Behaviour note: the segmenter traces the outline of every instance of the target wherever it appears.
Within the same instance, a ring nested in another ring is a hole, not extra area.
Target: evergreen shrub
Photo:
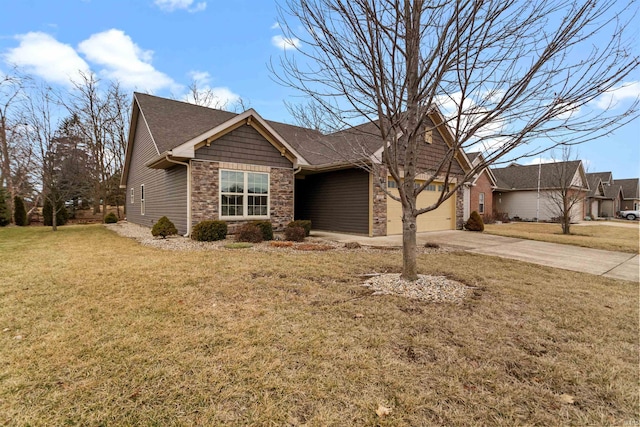
[[[267,220],[260,220],[258,221],[254,221],[251,223],[255,225],[260,229],[262,233],[262,237],[264,241],[268,241],[273,240],[274,236],[273,235],[273,230],[271,222]]]
[[[115,213],[111,212],[104,217],[104,223],[109,224],[117,223],[118,221],[118,219]]]
[[[192,230],[191,235],[191,239],[198,241],[216,241],[225,239],[227,235],[228,229],[227,222],[215,220],[205,220],[195,225]]]
[[[160,236],[163,239],[171,235],[177,235],[178,231],[174,224],[165,216],[162,216],[153,226],[151,232],[154,237]]]
[[[465,225],[465,228],[470,231],[476,231],[480,232],[484,231],[484,224],[482,218],[478,213],[477,211],[473,211],[470,216]]]

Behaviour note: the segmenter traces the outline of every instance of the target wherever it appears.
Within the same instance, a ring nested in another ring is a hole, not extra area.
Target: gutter
[[[190,163],[182,162],[170,159],[169,156],[172,155],[172,151],[168,151],[164,158],[167,162],[186,166],[187,176],[187,233],[183,236],[187,237],[190,235],[192,226],[191,209],[191,174]]]

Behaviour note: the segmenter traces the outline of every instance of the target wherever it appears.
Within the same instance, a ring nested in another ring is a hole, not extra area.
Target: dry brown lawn
[[[563,235],[560,224],[540,223],[520,223],[516,222],[505,224],[485,224],[485,233],[554,243],[566,244],[590,248],[624,252],[633,253],[639,253],[639,228],[608,226],[609,225],[570,226],[570,235]]]
[[[432,304],[390,296],[371,296],[357,275],[374,271],[398,271],[401,255],[396,251],[261,252],[253,249],[177,252],[144,247],[98,226],[70,226],[53,233],[46,228],[0,229],[0,253],[3,261],[0,293],[0,424],[13,425],[408,425],[635,425],[640,422],[638,386],[639,368],[638,284],[460,252],[419,256],[420,273],[444,274],[478,288],[464,304]],[[381,404],[392,412],[380,419],[375,411]]]

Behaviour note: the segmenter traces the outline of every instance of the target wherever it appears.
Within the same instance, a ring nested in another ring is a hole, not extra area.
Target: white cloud
[[[205,2],[199,2],[194,5],[194,0],[155,0],[154,3],[157,6],[162,10],[167,12],[171,12],[182,9],[186,10],[192,13],[203,11],[206,9],[207,3]]]
[[[226,87],[211,87],[210,84],[212,79],[209,73],[205,71],[190,71],[188,74],[192,81],[189,92],[183,96],[184,101],[195,104],[212,108],[227,109],[231,107],[240,100],[240,96]]]
[[[151,63],[153,52],[149,50],[143,50],[133,42],[131,38],[120,30],[113,29],[95,34],[79,44],[78,49],[90,62],[105,67],[98,73],[110,79],[118,80],[126,87],[152,91],[164,88],[171,87],[175,88],[176,84],[170,77],[154,68]]]
[[[274,35],[271,40],[273,45],[281,49],[285,50],[299,48],[300,46],[300,40],[296,38],[286,38],[281,35]]]
[[[526,163],[524,164],[527,165],[535,165],[553,163],[557,162],[558,160],[551,158],[538,157],[532,159]]]
[[[631,81],[633,82],[624,83],[619,86],[613,88],[609,91],[597,98],[594,104],[596,107],[603,110],[616,108],[619,103],[625,100],[631,100],[640,98],[640,82],[636,81]]]
[[[60,42],[48,34],[40,32],[30,32],[16,37],[20,42],[19,46],[8,50],[4,56],[5,62],[23,67],[29,72],[43,78],[48,81],[69,86],[72,81],[78,81],[80,72],[89,73],[89,66],[77,53],[71,46]]]
[[[269,28],[274,29],[278,29],[280,28],[280,24],[277,22],[276,22]]]

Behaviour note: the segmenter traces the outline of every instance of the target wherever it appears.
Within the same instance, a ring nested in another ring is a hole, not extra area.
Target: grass
[[[233,251],[175,252],[144,247],[98,226],[63,226],[56,234],[45,228],[0,228],[0,255],[4,261],[0,293],[0,368],[0,425],[407,425],[624,425],[640,421],[638,387],[639,364],[638,284],[461,252],[419,256],[420,273],[446,275],[477,287],[473,297],[462,305],[432,304],[390,296],[371,296],[357,275],[378,271],[398,271],[400,252],[252,252],[250,258]],[[375,412],[380,405],[392,409],[389,415],[380,419]],[[562,394],[573,396],[575,403],[563,403]]]
[[[244,249],[253,247],[253,244],[248,242],[235,242],[227,244],[224,247],[228,249]]]
[[[590,248],[633,253],[639,253],[639,228],[609,226],[607,225],[571,226],[569,235],[563,235],[559,224],[541,223],[521,223],[516,222],[505,224],[485,224],[485,233],[509,237],[513,237],[555,243],[566,244]]]

